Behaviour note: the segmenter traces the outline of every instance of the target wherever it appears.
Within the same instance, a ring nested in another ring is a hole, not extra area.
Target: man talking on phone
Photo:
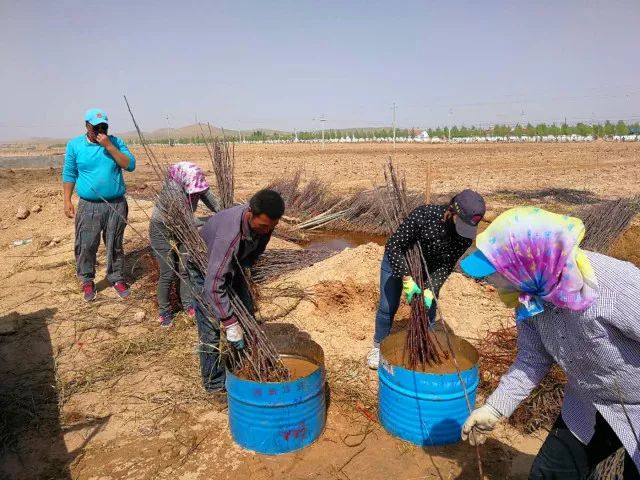
[[[89,302],[95,299],[97,293],[94,280],[95,274],[96,255],[102,236],[106,249],[106,259],[107,277],[119,298],[126,298],[130,293],[124,278],[124,259],[123,238],[128,215],[128,206],[124,195],[126,191],[122,170],[132,172],[135,168],[135,158],[129,151],[124,141],[112,135],[108,135],[108,116],[102,109],[92,108],[85,113],[86,134],[71,139],[67,145],[62,175],[64,198],[64,212],[67,217],[75,219],[75,254],[77,275],[81,282],[84,300]],[[79,198],[76,210],[72,201],[72,194],[75,189]]]

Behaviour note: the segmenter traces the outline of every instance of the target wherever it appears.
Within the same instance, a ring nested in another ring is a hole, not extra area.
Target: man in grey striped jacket
[[[518,339],[517,357],[510,369],[502,378],[498,387],[487,399],[485,405],[473,411],[463,427],[462,438],[474,443],[482,443],[501,417],[509,417],[547,373],[555,361],[566,372],[567,380],[561,414],[534,461],[529,479],[586,479],[598,463],[622,446],[626,449],[624,478],[637,479],[640,463],[640,270],[632,264],[593,252],[584,252],[597,281],[597,296],[588,308],[581,310],[562,308],[544,300],[541,313],[517,321]],[[479,250],[462,261],[461,266],[464,272],[473,277],[486,279],[504,292],[505,278],[483,252]],[[518,242],[512,232],[508,232],[512,243]]]

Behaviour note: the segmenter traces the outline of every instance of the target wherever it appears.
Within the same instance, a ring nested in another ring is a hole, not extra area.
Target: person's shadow
[[[65,432],[61,425],[61,400],[58,395],[55,358],[47,325],[51,322],[57,310],[47,308],[28,314],[11,313],[0,317],[0,479],[71,479],[69,466],[74,457],[82,451],[87,442],[108,421],[108,417],[74,423],[68,430],[90,429],[85,442],[73,452],[68,452],[63,437]]]
[[[483,478],[492,479],[510,479],[515,480],[526,479],[528,470],[535,456],[521,453],[506,443],[500,441],[489,436],[484,444],[480,446],[479,453],[482,466]],[[441,446],[423,446],[423,451],[427,454],[436,473],[434,478],[445,479],[453,478],[446,472],[440,471],[434,461],[432,456],[448,458],[455,461],[460,467],[462,471],[454,478],[457,480],[476,479],[480,478],[480,468],[478,464],[478,455],[475,447],[461,441],[455,445]],[[441,425],[435,425],[435,430],[442,429],[446,431],[452,428],[459,430],[460,426],[453,421],[449,426],[446,421]],[[512,462],[516,457],[521,471],[512,471]]]

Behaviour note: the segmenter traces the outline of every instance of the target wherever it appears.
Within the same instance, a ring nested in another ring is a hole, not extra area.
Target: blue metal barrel
[[[228,396],[229,425],[233,439],[242,447],[262,454],[273,455],[287,453],[301,449],[315,441],[324,429],[326,417],[325,374],[322,349],[311,340],[302,339],[292,342],[290,336],[287,342],[282,341],[283,347],[279,348],[277,338],[274,343],[283,356],[292,356],[312,362],[319,367],[306,376],[291,381],[274,383],[249,381],[241,378],[227,370],[226,385]]]
[[[429,446],[449,444],[459,441],[461,428],[469,413],[462,385],[456,372],[430,373],[411,370],[397,365],[403,354],[406,332],[399,332],[386,338],[381,344],[381,362],[378,370],[379,384],[379,414],[380,422],[389,433],[420,446]],[[467,366],[461,373],[472,407],[475,407],[476,390],[479,382],[478,355],[474,347],[463,339],[451,336],[459,363],[465,357]],[[444,338],[438,331],[441,344],[446,345]]]

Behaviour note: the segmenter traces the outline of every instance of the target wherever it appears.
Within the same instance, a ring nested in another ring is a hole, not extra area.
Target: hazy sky
[[[196,119],[231,129],[271,128],[288,130],[319,129],[318,117],[326,115],[326,128],[391,125],[393,103],[397,103],[397,124],[405,127],[525,121],[588,121],[595,119],[637,119],[640,115],[640,1],[391,1],[271,1],[261,0],[247,1],[68,1],[0,0],[0,140],[35,136],[62,137],[82,133],[84,110],[97,105],[108,111],[113,132],[133,129],[122,96],[126,94],[144,131],[167,126],[166,114],[172,127],[194,123]]]

